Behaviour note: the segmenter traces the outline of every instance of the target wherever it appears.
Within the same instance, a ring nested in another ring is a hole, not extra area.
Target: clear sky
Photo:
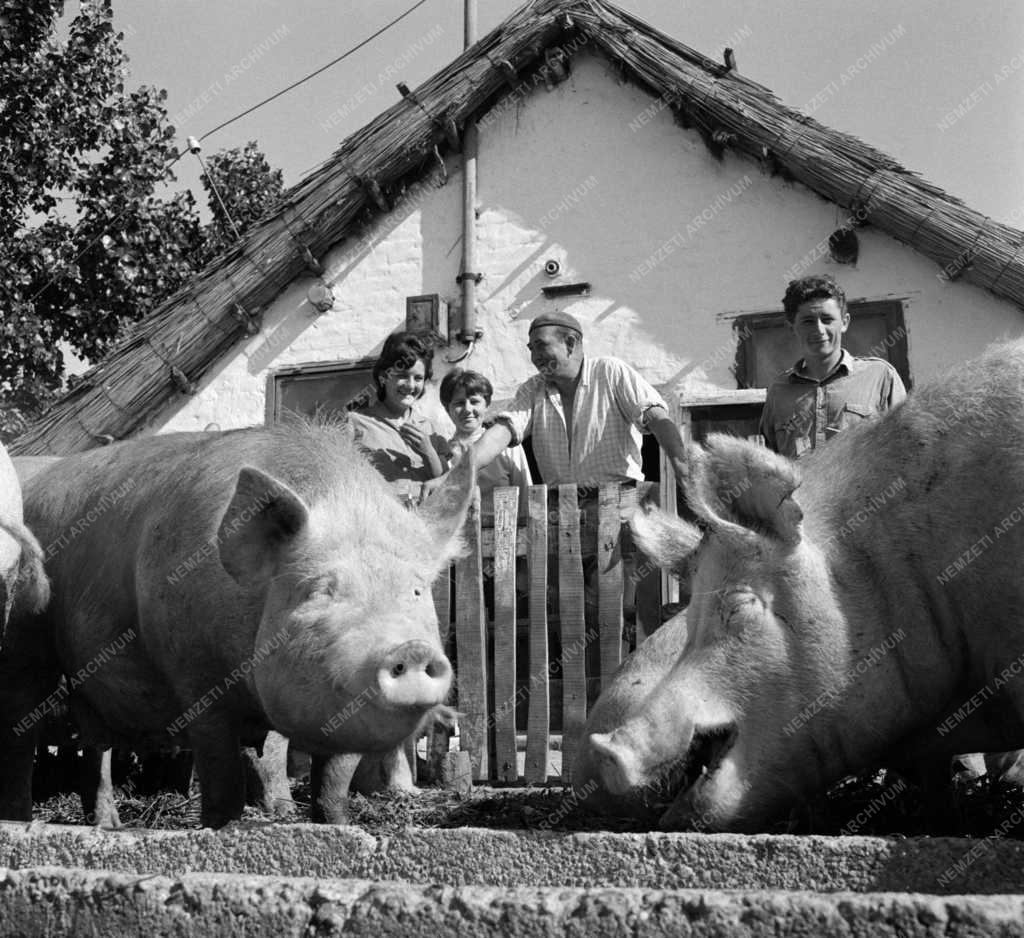
[[[938,0],[708,0],[622,0],[621,7],[708,56],[719,60],[724,45],[734,46],[740,72],[773,90],[783,102],[811,114],[827,126],[855,134],[985,214],[1019,228],[1024,227],[1024,4],[1002,0],[976,0],[969,4]],[[414,4],[411,0],[114,0],[115,19],[132,62],[128,85],[154,84],[169,91],[167,105],[184,147],[186,135],[200,135],[347,50]],[[204,141],[205,154],[255,139],[290,187],[329,156],[341,140],[399,99],[395,80],[416,86],[455,57],[462,48],[463,0],[428,0],[418,10],[347,60]],[[477,0],[481,36],[516,9],[517,0]],[[194,157],[180,162],[179,185],[192,187],[200,204],[205,204]],[[393,63],[399,74],[382,80],[381,73]],[[864,59],[874,45],[873,61]]]

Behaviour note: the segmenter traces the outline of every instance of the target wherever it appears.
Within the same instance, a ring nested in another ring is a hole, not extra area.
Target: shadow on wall
[[[442,200],[434,198],[437,189],[443,187],[439,171],[433,171],[408,188],[396,202],[392,211],[385,215],[375,214],[368,224],[355,231],[340,244],[340,257],[331,260],[325,277],[339,297],[344,295],[347,280],[371,255],[376,247],[383,242],[413,214],[422,209],[425,218],[432,214],[428,207],[433,206],[436,213],[449,214]],[[297,303],[278,325],[248,357],[247,369],[251,375],[258,375],[274,364],[275,359],[323,316],[337,315],[331,311],[319,314],[306,298],[306,290],[316,281],[312,278],[299,277],[289,289],[297,289]],[[394,320],[393,329],[401,329],[405,314],[404,306],[397,303],[395,309],[383,309],[379,311],[389,321]],[[433,240],[424,242],[424,271],[429,270],[426,252],[434,247]],[[450,170],[445,185],[458,184]],[[344,349],[339,349],[339,358],[350,357]],[[378,346],[371,354],[376,355],[381,350]]]
[[[479,205],[481,218],[505,219],[519,241],[513,259],[490,252],[483,293],[516,320],[527,319],[553,306],[577,307],[584,319],[602,324],[602,342],[628,359],[627,341],[635,342],[637,324],[649,338],[649,345],[677,359],[705,359],[722,340],[715,313],[736,305],[737,295],[757,292],[758,266],[768,267],[762,252],[751,255],[751,232],[764,229],[763,181],[754,162],[727,155],[721,163],[710,154],[697,130],[687,131],[674,124],[670,108],[659,109],[652,119],[637,120],[657,99],[631,85],[623,85],[603,59],[585,56],[573,62],[572,76],[550,92],[541,88],[481,132]],[[554,280],[589,280],[592,296],[545,300],[539,289]],[[542,265],[550,257],[562,262],[563,276],[548,279]],[[743,278],[722,277],[729,270],[748,272]]]

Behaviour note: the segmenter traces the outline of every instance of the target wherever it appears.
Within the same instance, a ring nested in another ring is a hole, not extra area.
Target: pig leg
[[[238,730],[226,718],[216,715],[210,716],[208,711],[194,721],[189,730],[189,738],[194,757],[195,770],[199,780],[201,795],[201,823],[203,827],[219,828],[242,817],[245,799],[243,762]]]
[[[297,750],[289,745],[287,757],[287,773],[289,778],[300,779],[310,776],[310,763],[311,757],[309,753]]]
[[[945,754],[919,756],[910,763],[903,761],[894,761],[893,768],[920,789],[921,817],[926,833],[934,836],[943,835],[956,835],[962,833],[965,827],[963,813],[952,784],[952,758]]]
[[[3,753],[3,766],[0,772],[0,818],[9,820],[32,821],[32,784],[33,762],[35,751],[35,734],[28,739],[29,732],[20,738],[4,731],[0,736],[0,749]]]
[[[417,763],[416,742],[433,728],[442,727],[451,732],[454,728],[458,712],[447,705],[439,705],[427,714],[421,722],[419,727],[396,748],[388,752],[364,754],[352,781],[352,788],[360,794],[367,795],[383,791],[415,791],[417,778],[415,767]]]
[[[104,829],[117,829],[121,826],[113,792],[111,761],[113,751],[109,748],[101,750],[85,746],[81,766],[81,780],[80,795],[87,822]]]
[[[258,756],[254,747],[245,747],[243,751],[246,773],[246,788],[247,800],[259,806],[267,813],[278,818],[288,817],[294,808],[287,772],[288,739],[273,731],[269,731],[263,745],[263,754]]]
[[[57,689],[59,677],[53,662],[39,647],[39,635],[46,633],[42,627],[19,629],[11,622],[0,655],[0,804],[0,818],[28,821],[32,820],[32,787],[33,765],[38,739],[43,727],[43,713],[48,696]]]
[[[362,756],[351,782],[353,789],[360,794],[368,795],[384,791],[411,791],[415,790],[407,743],[385,753],[370,753]]]
[[[313,821],[344,825],[349,824],[348,801],[349,786],[362,758],[360,753],[341,753],[325,757],[313,754],[311,762],[311,817]]]

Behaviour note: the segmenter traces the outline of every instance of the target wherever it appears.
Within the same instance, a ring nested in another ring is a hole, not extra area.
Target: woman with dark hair
[[[350,417],[356,439],[364,448],[372,464],[396,489],[399,496],[411,501],[418,501],[420,483],[442,474],[445,467],[441,454],[447,451],[445,439],[429,419],[416,412],[416,404],[425,392],[427,381],[432,377],[432,350],[418,337],[405,331],[389,335],[372,372],[378,399],[364,410],[351,412]]]

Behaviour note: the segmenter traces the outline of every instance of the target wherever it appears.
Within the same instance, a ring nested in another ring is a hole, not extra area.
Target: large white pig
[[[185,746],[193,750],[202,793],[202,823],[216,827],[241,816],[243,795],[240,742],[257,738],[272,726],[312,753],[383,752],[397,746],[448,693],[452,669],[441,648],[430,586],[457,550],[474,479],[472,466],[456,473],[420,513],[403,509],[342,427],[286,427],[207,434],[175,434],[135,440],[65,458],[26,481],[26,517],[46,545],[54,598],[41,618],[15,614],[0,659],[0,738],[5,756],[0,772],[0,817],[29,818],[31,761],[35,732],[60,672],[67,674],[74,710],[85,738],[96,745]]]
[[[49,599],[49,585],[44,572],[43,553],[36,539],[23,522],[22,492],[16,472],[6,449],[0,444],[0,644],[2,644],[8,616],[19,591],[25,605],[39,611]]]
[[[706,450],[695,451],[686,488],[698,525],[648,510],[634,518],[634,536],[648,555],[691,563],[694,571],[686,644],[671,670],[614,730],[589,736],[603,785],[620,794],[670,777],[679,792],[662,826],[757,830],[784,813],[793,803],[862,768],[881,763],[905,764],[977,750],[995,752],[1024,747],[1024,342],[999,346],[913,394],[907,403],[872,423],[849,430],[796,464],[749,442],[713,435]]]

